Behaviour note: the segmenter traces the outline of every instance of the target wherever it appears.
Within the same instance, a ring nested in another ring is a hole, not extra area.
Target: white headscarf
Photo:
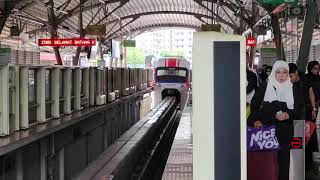
[[[287,108],[289,109],[293,109],[294,108],[294,104],[293,91],[292,84],[289,77],[289,68],[288,64],[284,61],[276,61],[273,66],[271,73],[268,78],[268,82],[267,87],[264,98],[264,101],[269,102],[277,101],[284,102],[287,104]],[[286,81],[282,83],[280,83],[276,80],[275,75],[276,70],[280,68],[285,68],[288,72],[288,77]]]

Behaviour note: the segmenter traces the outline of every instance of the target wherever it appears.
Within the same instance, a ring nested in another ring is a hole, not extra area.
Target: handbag
[[[247,129],[247,151],[254,151],[276,151],[280,150],[280,145],[278,140],[276,136],[276,126],[274,125],[270,126],[262,126],[264,127],[258,129],[253,127],[248,126]]]
[[[248,118],[250,114],[250,104],[247,104],[246,107],[246,117],[248,120]]]
[[[306,120],[305,123],[305,142],[306,146],[308,144],[311,137],[315,130],[316,126],[317,125],[313,122]]]

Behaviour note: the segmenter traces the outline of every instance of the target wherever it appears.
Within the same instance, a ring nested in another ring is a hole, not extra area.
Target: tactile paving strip
[[[180,120],[179,126],[177,130],[173,144],[167,162],[162,178],[162,180],[192,180],[192,174],[193,176],[192,167],[192,143],[191,120],[191,111],[192,107],[188,105],[185,109]]]

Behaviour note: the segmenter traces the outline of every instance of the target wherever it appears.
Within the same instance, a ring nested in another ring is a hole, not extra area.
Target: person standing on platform
[[[247,104],[250,104],[251,102],[251,100],[255,92],[258,87],[258,81],[257,76],[251,69],[250,71],[249,64],[249,60],[250,60],[248,52],[246,54],[247,67],[246,71],[247,83],[246,90]]]
[[[320,67],[319,63],[316,61],[310,61],[307,67],[308,72],[305,76],[305,78],[307,86],[312,88],[314,96],[309,98],[311,99],[311,100],[309,104],[307,104],[306,109],[306,120],[309,120],[315,123],[317,118],[317,113],[319,105],[320,85],[320,74],[319,76]],[[314,132],[311,136],[309,142],[306,146],[305,157],[305,165],[307,174],[312,173],[317,173],[316,167],[314,162],[313,159],[313,152],[318,152],[319,150],[318,145],[318,141],[316,131],[314,131]],[[311,90],[309,94],[312,94]]]
[[[268,73],[267,75],[266,70],[268,65],[266,64],[264,64],[261,69],[261,72],[259,74],[261,82],[262,81],[266,81],[268,77]]]
[[[275,169],[276,166],[278,166],[278,180],[289,180],[290,158],[290,143],[293,136],[293,131],[294,105],[293,85],[290,80],[289,75],[289,68],[288,64],[284,61],[276,61],[273,66],[272,71],[268,78],[268,82],[260,86],[253,97],[251,103],[251,107],[252,119],[254,123],[254,128],[260,128],[264,125],[268,126],[275,125],[276,127],[276,135],[280,145],[280,149],[277,154],[277,164],[264,165],[265,168],[270,168]],[[276,175],[277,172],[270,170],[265,170],[267,171]]]
[[[306,108],[311,102],[310,98],[311,96],[314,97],[313,91],[311,87],[308,87],[304,79],[304,77],[298,70],[297,65],[293,63],[289,63],[289,74],[291,81],[293,84],[293,89],[295,101],[295,115],[294,119],[297,120],[305,120],[306,118]],[[309,91],[312,91],[312,95],[309,94]]]
[[[264,67],[264,72],[260,74],[260,77],[259,80],[260,78],[259,85],[266,83],[267,83],[268,79],[268,77],[270,74],[272,70],[272,66],[268,66],[266,65],[265,69]]]

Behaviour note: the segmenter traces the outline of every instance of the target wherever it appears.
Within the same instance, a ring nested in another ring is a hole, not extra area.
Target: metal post
[[[89,80],[90,88],[89,86],[90,90],[89,101],[90,106],[96,105],[95,104],[95,86],[96,80],[95,82],[96,76],[95,78],[96,73],[95,75],[96,69],[94,68],[90,68],[90,76],[89,74],[90,82]]]
[[[307,3],[307,8],[305,16],[304,23],[303,31],[301,39],[299,52],[297,64],[298,68],[300,72],[305,72],[308,61],[309,53],[312,40],[314,26],[316,22],[316,18],[318,17],[318,13],[317,8],[318,10],[318,3],[313,0],[308,0]]]
[[[17,176],[17,180],[23,180],[23,162],[22,151],[21,149],[17,151],[16,154],[16,162]]]
[[[44,140],[40,142],[40,172],[41,180],[47,180],[47,158],[46,160],[47,156],[47,145],[48,145],[46,140]]]
[[[124,47],[124,57],[123,55],[124,61],[124,66],[126,69],[127,65],[127,47]]]
[[[44,122],[46,121],[45,96],[45,81],[46,71],[45,67],[40,67],[38,70],[37,74],[36,72],[36,79],[37,85],[36,83],[37,99],[36,97],[37,103],[38,105],[36,110],[37,116],[37,121],[40,122]]]
[[[80,68],[76,68],[73,73],[75,73],[75,78],[73,83],[74,99],[75,97],[74,102],[74,104],[73,105],[75,110],[80,110],[81,108],[80,96],[81,90],[81,72]]]
[[[4,136],[9,134],[9,97],[9,85],[8,81],[9,65],[0,65],[0,136]]]
[[[14,80],[12,80],[12,84],[14,87],[13,93],[12,96],[12,113],[14,114],[14,118],[13,120],[14,122],[10,128],[10,130],[16,131],[19,130],[20,126],[20,120],[19,113],[20,115],[19,104],[19,70],[19,66],[15,66],[14,68],[13,66],[14,71],[13,76],[14,76]]]
[[[84,89],[85,97],[87,100],[86,106],[88,107],[89,105],[90,89],[89,72],[89,68],[86,68],[82,70],[84,71],[83,75],[82,80],[84,83],[84,87],[83,87]]]
[[[59,102],[60,102],[59,97],[59,92],[60,86],[59,80],[60,72],[60,68],[56,67],[55,66],[52,70],[51,86],[52,98],[53,104],[52,102],[51,109],[51,116],[54,118],[58,118],[60,117],[60,113]]]
[[[28,84],[28,67],[21,67],[20,70],[19,82],[20,82],[20,103],[20,129],[25,129],[29,128],[29,121],[28,112],[29,108],[28,97],[28,89],[29,91]]]
[[[254,46],[250,48],[250,58],[249,65],[251,68],[253,63],[254,63],[256,48],[255,46]],[[258,12],[256,11],[258,11],[257,4],[253,2],[252,3],[252,15],[251,19],[254,20],[255,20]],[[257,38],[257,33],[253,31],[252,34],[253,37]],[[243,33],[244,29],[245,31],[245,26],[242,30],[241,28],[241,33],[239,34]]]
[[[106,100],[106,94],[105,96],[101,90],[101,87],[103,87],[102,80],[102,78],[104,70],[102,69],[97,69],[96,76],[96,94],[97,92],[96,97],[96,104],[99,105],[105,104]]]
[[[97,69],[96,74],[96,84],[97,90],[96,88],[97,96],[98,96],[102,95],[101,88],[101,77],[102,79],[101,74],[101,69]]]
[[[278,59],[285,60],[285,58],[284,49],[282,41],[282,37],[281,33],[278,18],[279,20],[278,15],[271,15],[272,28],[273,30],[274,37],[276,48],[277,55]]]
[[[112,59],[115,59],[111,56],[109,63],[109,68],[112,68],[113,64],[113,62],[114,60]]]
[[[66,114],[70,114],[71,112],[71,82],[70,84],[71,80],[71,70],[69,67],[64,70],[65,71],[64,74],[64,78],[63,76],[64,80],[63,82],[64,84],[64,113]]]
[[[65,179],[64,176],[65,176],[64,173],[65,175],[64,170],[65,170],[64,167],[64,148],[62,148],[59,152],[59,180],[63,180]]]

